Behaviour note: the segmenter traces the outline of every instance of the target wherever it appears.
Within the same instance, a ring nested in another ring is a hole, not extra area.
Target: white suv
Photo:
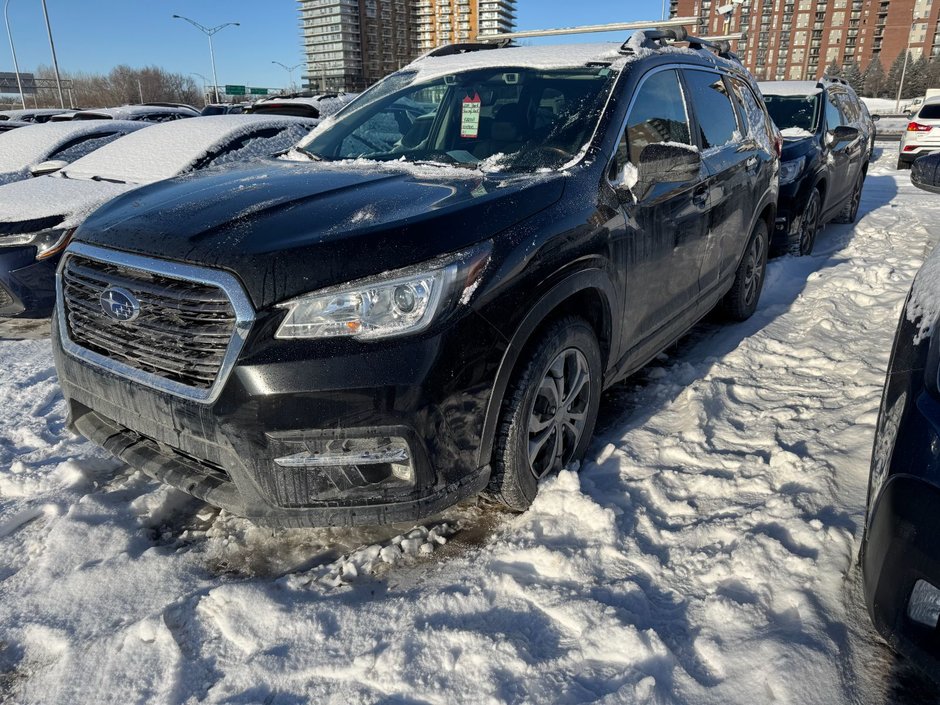
[[[915,159],[924,154],[940,150],[940,97],[934,97],[926,100],[913,116],[901,138],[898,165],[898,169],[909,168]]]

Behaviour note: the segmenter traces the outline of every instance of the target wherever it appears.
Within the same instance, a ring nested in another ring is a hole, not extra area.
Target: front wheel
[[[743,321],[749,318],[756,309],[762,289],[766,271],[768,234],[767,225],[762,219],[755,226],[743,257],[735,274],[735,278],[731,288],[722,301],[722,309],[727,316],[735,321]]]
[[[536,496],[539,480],[582,458],[590,442],[599,408],[603,372],[600,349],[594,330],[584,319],[567,316],[551,324],[530,348],[508,388],[503,404],[496,440],[491,480],[486,494],[510,508],[519,511],[527,510]]]
[[[802,256],[810,255],[813,250],[819,226],[821,207],[821,198],[819,190],[814,188],[803,211],[798,232],[790,239],[789,250],[791,254]]]

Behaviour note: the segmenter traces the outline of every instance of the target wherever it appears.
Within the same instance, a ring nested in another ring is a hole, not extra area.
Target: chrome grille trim
[[[255,320],[255,311],[245,291],[235,276],[227,272],[137,255],[81,243],[73,243],[67,250],[57,270],[56,279],[57,298],[56,313],[58,318],[60,342],[64,351],[71,356],[141,385],[180,397],[207,404],[216,400],[228,379]],[[181,302],[177,308],[181,316],[206,312],[201,306],[206,305],[218,315],[230,305],[235,315],[234,326],[222,335],[218,333],[209,334],[210,340],[202,341],[220,349],[224,345],[225,352],[211,386],[200,388],[165,378],[88,349],[71,339],[64,292],[64,279],[69,258],[76,255],[107,265],[116,265],[145,273],[219,288],[229,300],[223,304],[219,299],[197,302],[191,308]]]

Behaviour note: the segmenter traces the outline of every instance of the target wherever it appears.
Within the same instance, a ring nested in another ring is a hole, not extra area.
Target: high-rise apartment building
[[[833,61],[841,67],[853,61],[864,71],[874,57],[879,57],[886,71],[907,46],[910,39],[912,57],[940,55],[940,0],[744,0],[740,3],[729,0],[670,0],[671,16],[699,17],[698,27],[690,28],[701,35],[716,35],[746,31],[747,40],[736,44],[734,48],[749,70],[760,80],[811,80],[819,78]],[[729,15],[720,15],[719,8],[727,10],[731,4],[734,8]]]
[[[319,91],[359,91],[409,62],[417,56],[442,44],[473,41],[477,36],[511,31],[515,25],[515,0],[299,0],[304,48],[307,63],[306,86]]]
[[[419,53],[423,53],[443,44],[473,42],[479,35],[489,35],[511,32],[515,26],[515,12],[516,0],[414,0],[415,8],[417,49]]]
[[[413,0],[298,0],[300,4],[301,22],[307,67],[306,85],[317,91],[359,91],[412,60],[415,55]]]

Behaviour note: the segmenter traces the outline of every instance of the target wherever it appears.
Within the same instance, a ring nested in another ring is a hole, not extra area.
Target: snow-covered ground
[[[855,227],[831,225],[821,233],[813,257],[772,260],[760,309],[750,321],[735,326],[706,321],[673,352],[605,396],[600,432],[580,473],[566,472],[546,483],[530,511],[517,516],[470,504],[418,529],[263,531],[162,487],[64,431],[63,409],[47,340],[0,341],[0,703],[228,703],[281,705],[307,703],[678,703],[691,705],[824,704],[887,702],[892,660],[869,632],[855,594],[853,565],[863,517],[870,448],[892,336],[910,281],[930,244],[940,238],[940,200],[911,187],[908,172],[894,172],[895,153],[888,145],[864,187],[861,221]]]

